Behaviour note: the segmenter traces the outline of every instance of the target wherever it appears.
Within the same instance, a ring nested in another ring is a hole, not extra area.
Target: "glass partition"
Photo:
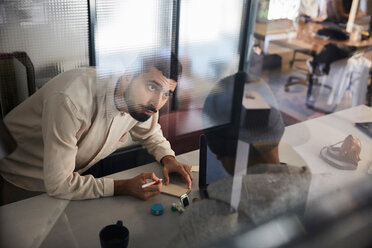
[[[207,95],[212,93],[213,90],[217,90],[215,86],[217,82],[225,77],[234,75],[238,70],[239,61],[240,55],[239,50],[239,46],[241,38],[242,19],[244,11],[243,4],[244,1],[239,0],[231,1],[217,0],[219,1],[181,1],[180,22],[179,53],[180,58],[183,63],[184,72],[179,81],[178,104],[178,109],[185,111],[193,120],[193,124],[185,122],[185,114],[177,116],[177,122],[176,136],[182,135],[201,130],[207,126],[203,126],[201,112]],[[230,115],[226,116],[230,121]]]
[[[182,177],[170,174],[171,185],[183,193],[159,194],[143,201],[130,190],[129,195],[113,196],[112,187],[99,198],[79,200],[61,199],[44,194],[0,207],[1,235],[0,246],[9,247],[27,246],[46,247],[97,247],[100,243],[99,232],[106,226],[121,220],[130,231],[129,247],[368,247],[372,245],[372,201],[371,186],[372,162],[371,54],[372,40],[370,30],[371,17],[357,10],[353,32],[345,32],[347,18],[332,20],[331,9],[325,11],[324,1],[310,1],[248,0],[95,0],[94,45],[98,76],[102,78],[111,78],[115,87],[132,66],[143,69],[146,59],[137,62],[137,56],[149,57],[159,54],[169,59],[171,52],[177,54],[182,66],[182,73],[177,75],[178,85],[168,104],[160,111],[159,123],[165,136],[170,142],[179,162],[193,167],[182,167],[194,176],[191,189],[187,189]],[[2,53],[11,53],[19,49],[26,51],[35,65],[37,83],[42,85],[45,78],[68,69],[87,65],[87,6],[78,1],[52,3],[40,1],[2,1],[0,5],[0,45]],[[70,172],[89,180],[112,180],[127,183],[145,172],[152,172],[159,178],[164,178],[164,167],[136,147],[129,150],[128,143],[112,145],[102,150],[108,157],[101,164],[96,160],[100,175],[93,179],[90,171],[84,171],[86,164],[77,162]],[[119,113],[114,105],[111,110],[118,113],[107,126],[117,124],[118,135],[100,132],[88,142],[88,152],[99,137],[126,140],[125,134],[120,133],[121,127],[129,124],[120,122],[125,113]],[[241,53],[243,45],[248,47],[245,71],[239,71],[239,60],[246,55]],[[146,89],[153,91],[157,88],[156,80],[147,80]],[[152,214],[151,207],[161,203],[164,211]],[[362,9],[369,10],[369,3],[361,1]],[[246,28],[243,20],[248,16],[251,21]],[[135,188],[136,192],[143,189],[141,181]],[[86,187],[86,191],[100,191],[96,188]],[[245,29],[250,30],[247,37],[242,37]],[[188,195],[188,207],[182,200]],[[145,124],[136,130],[147,130]],[[79,17],[70,17],[78,13],[85,14]],[[246,38],[250,44],[240,44]],[[39,168],[31,166],[31,173]],[[118,88],[113,87],[111,97]],[[137,94],[135,100],[143,100]],[[121,144],[125,148],[116,150]],[[43,180],[35,176],[32,180]],[[68,185],[74,181],[66,179]]]

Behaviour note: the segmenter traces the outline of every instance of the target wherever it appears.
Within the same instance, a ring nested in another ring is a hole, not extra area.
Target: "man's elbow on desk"
[[[75,172],[64,179],[60,179],[50,176],[44,179],[45,192],[50,196],[60,199],[71,200],[79,200],[94,199],[102,197],[112,196],[114,192],[113,191],[113,180],[108,178],[95,178],[91,175],[82,176]]]

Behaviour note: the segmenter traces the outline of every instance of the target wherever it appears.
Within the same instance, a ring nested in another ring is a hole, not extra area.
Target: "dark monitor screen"
[[[231,176],[226,170],[223,165],[221,161],[217,158],[216,154],[213,153],[207,143],[207,139],[205,134],[200,136],[200,162],[199,183],[199,187],[204,188],[212,183]]]

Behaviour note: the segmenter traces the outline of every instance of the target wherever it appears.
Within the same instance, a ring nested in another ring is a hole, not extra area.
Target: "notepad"
[[[195,166],[191,166],[191,172],[199,172],[199,165],[193,165]]]
[[[174,196],[179,197],[185,194],[187,194],[192,190],[188,189],[186,185],[179,185],[170,183],[170,184],[162,186],[161,193],[162,193]]]

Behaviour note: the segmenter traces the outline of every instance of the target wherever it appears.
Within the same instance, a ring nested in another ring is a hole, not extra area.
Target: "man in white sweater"
[[[144,173],[127,180],[114,180],[110,178],[95,178],[91,175],[80,175],[125,143],[129,132],[134,141],[140,142],[155,159],[163,165],[163,184],[169,184],[169,173],[176,172],[182,176],[190,189],[192,178],[190,166],[177,162],[168,141],[164,138],[158,120],[158,111],[166,102],[177,86],[176,75],[183,69],[173,54],[169,60],[157,56],[143,61],[140,71],[132,71],[119,77],[112,76],[107,78],[99,77],[95,68],[77,69],[63,73],[55,77],[34,94],[10,112],[4,120],[11,133],[17,142],[18,147],[14,152],[0,162],[1,186],[1,203],[5,204],[43,192],[55,197],[65,199],[88,199],[118,195],[131,195],[145,200],[160,193],[162,182],[152,173]],[[144,189],[140,186],[148,179],[158,181],[153,185]]]

